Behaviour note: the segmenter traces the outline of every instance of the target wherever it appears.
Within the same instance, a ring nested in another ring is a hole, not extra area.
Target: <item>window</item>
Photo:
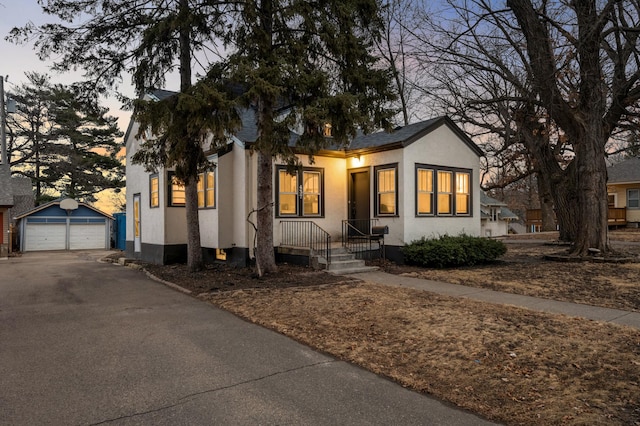
[[[430,169],[417,168],[417,215],[433,215],[434,212],[433,207],[433,183],[434,171]]]
[[[216,249],[216,253],[215,256],[216,260],[226,261],[227,259],[227,255],[225,250],[221,249]]]
[[[140,200],[139,195],[135,195],[134,198],[133,212],[134,216],[134,236],[135,238],[139,238],[141,234],[140,223]]]
[[[438,215],[448,215],[452,213],[452,177],[453,173],[448,171],[438,171],[437,178],[438,184],[438,197],[437,201],[438,205]]]
[[[471,203],[471,180],[472,174],[470,169],[460,169],[431,165],[416,164],[416,187],[415,191],[416,209],[416,216],[472,216]]]
[[[375,189],[376,195],[375,212],[377,216],[395,216],[398,214],[397,209],[397,165],[390,166],[380,166],[375,168]]]
[[[323,136],[328,137],[332,137],[332,125],[329,123],[325,123],[323,129]]]
[[[158,175],[152,175],[150,178],[150,206],[151,208],[155,208],[159,207],[159,179]]]
[[[211,171],[211,172],[202,173],[198,175],[197,189],[198,199],[198,208],[215,208],[215,172]]]
[[[494,207],[491,207],[490,210],[490,215],[489,220],[490,222],[494,222],[498,221],[498,208]]]
[[[180,182],[173,172],[169,172],[169,206],[185,206],[185,191],[184,184]]]
[[[277,180],[276,187],[278,188],[277,197],[277,215],[281,217],[286,216],[323,216],[323,200],[324,196],[323,187],[323,169],[318,169],[306,168],[293,174],[289,174],[284,166],[278,167],[276,176]]]
[[[636,209],[640,208],[640,189],[628,189],[627,192],[627,207],[629,208]]]
[[[607,198],[608,200],[608,207],[613,208],[615,207],[616,203],[616,198],[615,194],[608,194]]]
[[[468,215],[470,212],[470,174],[468,173],[456,172],[456,192],[455,209],[456,215]]]

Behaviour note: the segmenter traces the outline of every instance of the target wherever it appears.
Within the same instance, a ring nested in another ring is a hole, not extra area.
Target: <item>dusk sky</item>
[[[16,45],[4,39],[14,26],[22,26],[30,21],[36,24],[40,24],[53,21],[53,17],[43,14],[36,0],[0,0],[0,75],[10,77],[5,85],[5,90],[10,91],[13,87],[26,81],[25,72],[34,71],[41,73],[50,73],[53,82],[67,84],[82,80],[82,73],[54,74],[49,69],[49,63],[40,60],[33,49],[33,45]],[[120,111],[120,105],[114,98],[102,100],[102,104],[110,108],[110,114],[118,117],[119,126],[122,131],[126,130],[130,115],[129,111]],[[129,78],[125,77],[124,82],[128,85],[123,88],[127,95],[133,96],[133,90]]]

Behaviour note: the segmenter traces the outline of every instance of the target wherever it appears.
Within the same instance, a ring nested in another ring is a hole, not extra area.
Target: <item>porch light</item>
[[[362,166],[363,162],[363,161],[361,158],[360,154],[356,154],[353,158],[352,156],[352,165],[356,167],[358,167]]]

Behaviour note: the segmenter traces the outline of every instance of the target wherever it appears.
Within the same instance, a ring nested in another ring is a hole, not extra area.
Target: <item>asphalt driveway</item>
[[[23,425],[53,424],[76,425],[104,424],[201,425],[222,424],[247,425],[260,424],[299,425],[399,424],[476,425],[488,423],[472,415],[410,391],[368,372],[312,350],[276,333],[245,322],[223,311],[150,280],[141,272],[96,261],[104,251],[32,253],[0,262],[0,424]]]

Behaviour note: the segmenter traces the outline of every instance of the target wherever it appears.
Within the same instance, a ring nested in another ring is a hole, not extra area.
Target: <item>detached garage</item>
[[[51,202],[38,207],[18,217],[21,239],[20,248],[22,252],[33,251],[56,250],[101,249],[109,249],[112,217],[85,203],[79,203],[70,199],[64,199]]]

